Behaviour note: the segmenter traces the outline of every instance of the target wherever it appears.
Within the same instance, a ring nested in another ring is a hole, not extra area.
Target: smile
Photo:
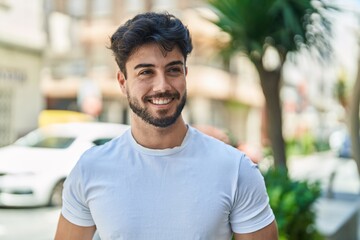
[[[160,105],[165,105],[170,103],[174,98],[151,98],[153,99],[149,99],[149,102],[153,103],[151,104]]]

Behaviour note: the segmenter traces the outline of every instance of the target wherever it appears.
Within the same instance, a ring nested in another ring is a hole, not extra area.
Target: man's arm
[[[55,240],[92,240],[93,237],[95,232],[96,228],[95,226],[86,227],[82,227],[74,224],[70,222],[61,215],[60,216],[55,237]]]
[[[235,240],[278,240],[278,232],[277,227],[275,219],[272,223],[265,227],[257,231],[252,233],[242,234],[238,234],[236,233],[234,234]]]

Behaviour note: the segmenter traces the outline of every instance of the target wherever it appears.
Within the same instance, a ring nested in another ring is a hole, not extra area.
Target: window
[[[47,148],[59,148],[61,149],[69,147],[71,144],[75,139],[75,138],[56,137],[50,137],[43,139],[40,141],[29,147]]]
[[[112,1],[108,0],[92,0],[92,7],[93,15],[97,17],[106,16],[110,15],[112,12]]]
[[[69,147],[75,139],[74,138],[60,137],[48,137],[39,141],[32,145],[30,145],[30,147],[43,148],[50,148],[63,149]]]
[[[59,149],[63,149],[67,148],[74,142],[75,138],[71,137],[64,137],[50,136],[46,136],[42,135],[35,131],[18,140],[15,144],[21,146],[37,148],[46,148]]]
[[[100,138],[102,139],[97,139],[93,141],[94,144],[98,146],[101,145],[102,145],[111,140],[113,138]]]
[[[9,87],[1,86],[0,89],[0,147],[4,146],[9,144],[15,140],[14,134],[14,130],[11,123],[12,123],[12,107],[13,91],[14,93],[13,88]],[[1,82],[1,77],[0,79],[0,84]]]

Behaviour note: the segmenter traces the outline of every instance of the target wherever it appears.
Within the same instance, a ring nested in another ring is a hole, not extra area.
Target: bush
[[[313,203],[320,197],[321,191],[319,183],[311,183],[307,181],[295,181],[290,179],[287,173],[284,169],[276,168],[271,168],[264,173],[265,182],[270,200],[270,204],[274,212],[277,221],[279,233],[279,240],[317,240],[324,239],[318,232],[315,227],[315,213],[313,207]]]

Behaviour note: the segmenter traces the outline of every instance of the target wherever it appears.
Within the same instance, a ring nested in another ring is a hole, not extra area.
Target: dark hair
[[[129,20],[123,25],[119,27],[111,37],[111,44],[110,48],[114,54],[116,62],[120,69],[125,75],[126,79],[126,70],[125,65],[130,55],[138,48],[147,43],[156,43],[165,52],[173,51],[172,50],[176,44],[179,47],[186,61],[187,56],[192,50],[192,45],[189,31],[178,18],[168,13],[159,13],[149,12],[136,15],[135,17]]]

